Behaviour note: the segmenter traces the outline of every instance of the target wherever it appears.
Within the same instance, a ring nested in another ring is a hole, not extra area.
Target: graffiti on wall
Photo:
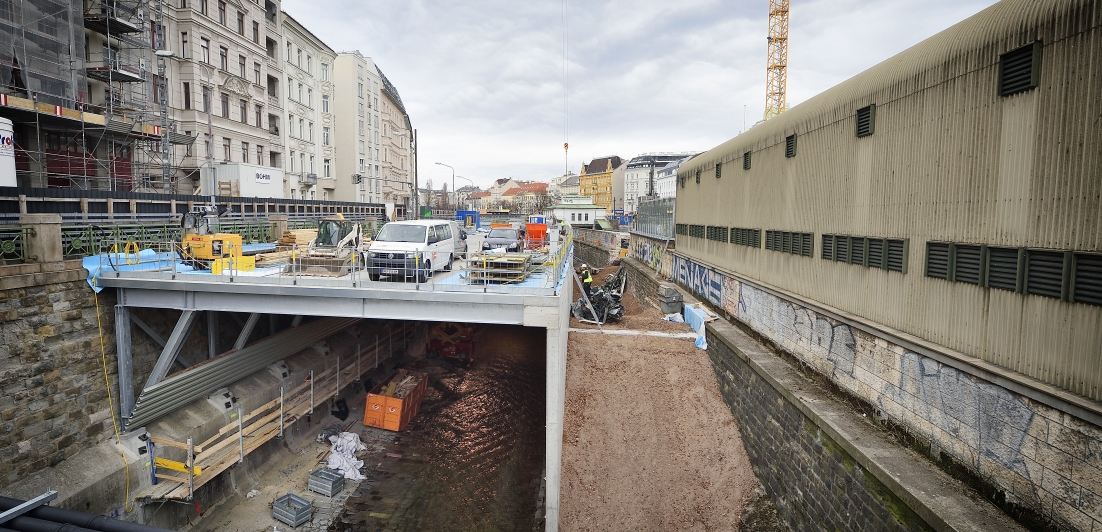
[[[1043,443],[1045,435],[1060,429],[1062,438],[1071,441],[1092,441],[1102,448],[1102,430],[1079,421],[1070,428],[1054,426],[1053,418],[1061,419],[1052,408],[1017,395],[1011,391],[829,317],[753,285],[678,255],[673,256],[673,271],[676,282],[712,303],[832,380],[842,388],[876,406],[883,416],[937,445],[939,449],[1028,506],[1039,508],[1045,496],[1063,498],[1063,492],[1044,494],[1039,472],[1042,461],[1066,459],[1069,453]],[[1079,453],[1077,460],[1095,467],[1102,466],[1102,453]],[[1093,491],[1067,480],[1075,493]]]

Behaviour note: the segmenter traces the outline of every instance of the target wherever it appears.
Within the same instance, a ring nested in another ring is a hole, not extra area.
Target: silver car
[[[489,232],[482,244],[482,250],[488,250],[503,249],[508,252],[515,252],[524,250],[519,232],[515,229],[507,228],[494,228]]]

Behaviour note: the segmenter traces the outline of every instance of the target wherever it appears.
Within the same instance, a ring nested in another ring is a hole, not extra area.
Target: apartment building
[[[676,153],[664,152],[662,153],[647,153],[634,157],[627,162],[623,179],[623,199],[622,206],[625,213],[634,213],[638,206],[639,198],[651,195],[657,195],[657,172],[672,162],[681,160],[692,155],[691,153]]]
[[[406,212],[413,212],[414,208],[412,192],[416,182],[413,145],[415,140],[410,120],[397,90],[381,70],[377,69],[378,76],[381,83],[378,114],[381,118],[380,146],[381,186],[376,185],[381,192],[383,202],[405,205]]]
[[[354,197],[337,198],[337,185],[334,110],[335,91],[333,82],[336,54],[333,50],[291,16],[283,12],[284,57],[284,72],[286,83],[286,161],[285,165],[287,193],[292,198],[355,201]]]
[[[377,68],[371,58],[363,56],[359,51],[337,53],[334,63],[333,84],[334,103],[333,123],[335,138],[336,199],[369,203],[383,203],[380,119],[380,81]],[[356,174],[364,177],[356,184],[351,177]]]
[[[197,137],[194,147],[186,151],[179,165],[179,182],[182,190],[204,194],[240,195],[239,183],[217,175],[224,163],[274,168],[276,179],[281,181],[284,139],[281,129],[283,98],[281,54],[281,14],[278,1],[266,0],[263,4],[225,0],[182,0],[164,7],[165,37],[176,53],[168,62],[166,85],[171,112],[183,134]],[[284,184],[272,183],[270,197],[283,197]],[[200,177],[212,175],[199,169],[213,165],[215,172],[208,180]]]
[[[609,210],[613,209],[614,190],[613,185],[613,172],[624,163],[619,156],[607,156],[594,159],[588,164],[583,164],[579,177],[579,184],[580,194],[592,198],[594,204]]]

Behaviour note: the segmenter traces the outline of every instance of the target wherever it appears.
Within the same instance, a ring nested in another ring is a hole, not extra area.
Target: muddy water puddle
[[[448,359],[419,359],[409,361],[404,367],[430,373],[431,384],[418,415],[403,432],[368,439],[383,443],[382,452],[373,453],[364,469],[367,478],[348,499],[331,531],[418,530],[532,530],[537,523],[536,512],[544,463],[545,362],[543,330],[503,326],[483,326],[476,334],[476,352],[467,367]],[[367,433],[382,430],[366,428]]]

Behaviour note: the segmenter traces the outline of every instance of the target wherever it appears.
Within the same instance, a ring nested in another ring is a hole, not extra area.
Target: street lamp
[[[473,186],[475,186],[472,180],[468,178],[461,176],[454,176],[457,178],[467,180]],[[454,192],[456,195],[456,202],[457,206],[456,210],[458,210],[459,198],[458,192],[456,189]],[[454,188],[454,183],[453,186]]]
[[[455,187],[455,176],[454,167],[451,166],[443,163],[437,162],[434,164],[447,167],[451,169],[452,175],[452,182],[453,187],[452,189],[454,193]]]

